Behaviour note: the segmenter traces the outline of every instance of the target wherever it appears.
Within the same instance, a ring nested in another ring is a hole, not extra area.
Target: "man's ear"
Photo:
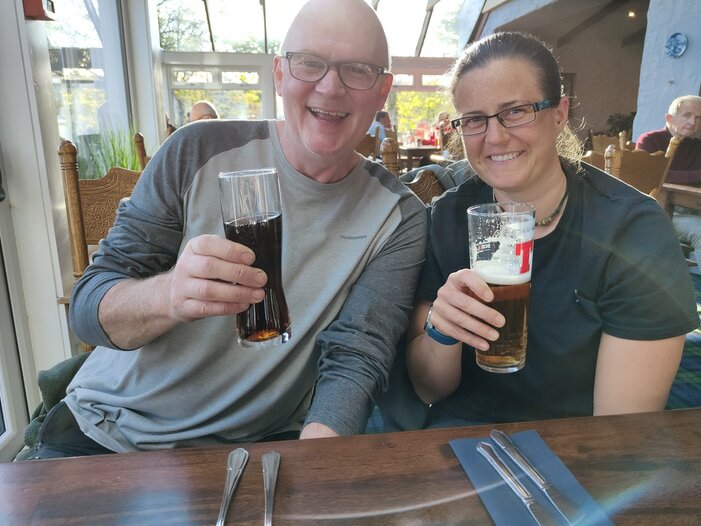
[[[278,96],[282,96],[283,62],[282,57],[277,54],[274,58],[273,67],[273,71],[274,81],[276,92]]]
[[[389,73],[385,73],[377,82],[381,82],[380,91],[380,99],[376,111],[381,111],[384,107],[389,94],[391,91],[393,83],[393,74]]]
[[[670,114],[666,114],[665,116],[665,120],[668,126],[669,124],[670,126],[673,116]]]

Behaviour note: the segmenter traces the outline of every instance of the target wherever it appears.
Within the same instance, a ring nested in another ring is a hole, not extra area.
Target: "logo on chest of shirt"
[[[367,239],[368,235],[366,234],[359,235],[355,235],[341,234],[339,239],[350,240],[356,240]]]

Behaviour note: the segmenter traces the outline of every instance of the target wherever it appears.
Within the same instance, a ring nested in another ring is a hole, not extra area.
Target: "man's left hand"
[[[300,435],[300,439],[324,438],[329,437],[335,437],[340,436],[339,434],[329,427],[323,424],[315,422],[311,422],[304,427]]]

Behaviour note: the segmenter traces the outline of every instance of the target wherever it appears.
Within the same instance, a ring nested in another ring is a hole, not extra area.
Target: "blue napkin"
[[[505,483],[494,469],[476,449],[477,442],[484,441],[490,443],[502,459],[517,476],[519,480],[540,504],[555,517],[562,518],[556,509],[528,477],[488,437],[484,439],[458,439],[450,441],[450,445],[491,516],[497,526],[531,525],[536,526],[536,522],[521,501]],[[562,462],[551,450],[535,430],[529,430],[509,436],[522,452],[550,483],[574,503],[584,510],[584,517],[577,522],[577,526],[611,526],[612,522]],[[567,523],[562,519],[562,525]]]

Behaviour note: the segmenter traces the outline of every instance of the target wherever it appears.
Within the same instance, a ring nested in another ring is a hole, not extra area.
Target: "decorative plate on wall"
[[[666,54],[671,57],[676,58],[680,57],[687,49],[688,41],[687,36],[683,33],[673,33],[667,40],[665,46]]]

